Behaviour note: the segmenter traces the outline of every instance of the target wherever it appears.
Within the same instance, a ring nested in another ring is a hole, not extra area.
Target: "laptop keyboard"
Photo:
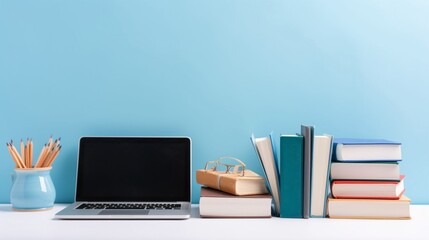
[[[137,209],[158,210],[169,210],[173,209],[176,210],[180,210],[181,208],[181,204],[150,204],[130,203],[84,203],[79,205],[76,209]]]

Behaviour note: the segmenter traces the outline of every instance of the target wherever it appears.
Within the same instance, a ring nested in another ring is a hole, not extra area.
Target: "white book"
[[[314,136],[313,154],[311,186],[311,217],[326,217],[326,208],[329,185],[329,175],[331,155],[332,145],[332,136],[329,136]]]
[[[353,163],[333,162],[331,165],[331,178],[334,180],[340,179],[345,180],[393,180],[400,181],[400,174],[399,165],[396,163]]]
[[[329,198],[328,202],[329,218],[336,218],[379,219],[410,219],[410,199],[403,195],[399,200],[373,199],[339,199]]]
[[[269,188],[271,192],[274,202],[275,211],[275,215],[278,216],[280,212],[279,184],[279,174],[278,167],[276,161],[276,157],[273,148],[272,137],[266,137],[256,138],[252,135],[251,139],[253,143],[259,159],[264,170],[264,172],[268,180]]]
[[[200,197],[199,208],[201,217],[215,217],[230,218],[244,217],[248,218],[253,217],[262,217],[267,218],[271,217],[271,205],[272,199],[270,194],[239,196],[230,194],[217,190],[205,187],[202,187]]]

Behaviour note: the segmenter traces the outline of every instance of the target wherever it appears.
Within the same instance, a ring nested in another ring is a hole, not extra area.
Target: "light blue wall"
[[[10,174],[14,167],[4,144],[11,139],[32,137],[38,150],[51,134],[62,137],[63,149],[52,170],[58,202],[69,202],[73,200],[78,138],[83,135],[189,135],[193,140],[193,169],[203,168],[205,162],[228,154],[245,160],[250,168],[262,173],[249,139],[251,132],[263,137],[273,130],[278,134],[298,132],[300,123],[315,124],[317,134],[328,133],[338,137],[386,138],[403,142],[403,160],[401,170],[406,176],[406,194],[416,203],[429,203],[428,121],[429,117],[429,1],[380,1],[370,0],[348,1],[326,1],[218,0],[214,1],[186,0],[90,0],[48,1],[0,0],[0,144],[0,202],[9,202]],[[193,180],[193,202],[198,201],[199,187]]]

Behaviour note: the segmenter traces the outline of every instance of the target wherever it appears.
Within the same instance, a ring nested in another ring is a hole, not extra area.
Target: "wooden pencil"
[[[24,162],[26,161],[25,156],[25,148],[23,140],[21,139],[20,143],[21,157]]]
[[[41,163],[41,167],[46,167],[48,163],[52,156],[53,156],[55,147],[51,147],[53,148],[49,148],[49,152],[45,157],[43,160],[42,165]]]
[[[26,165],[30,168],[32,168],[33,156],[33,143],[32,139],[30,139],[29,146],[29,156],[28,165]]]
[[[27,167],[29,167],[28,163],[29,165],[29,141],[27,137],[27,141],[25,145],[25,160],[23,159],[24,162]]]
[[[40,167],[42,157],[43,157],[47,149],[47,144],[45,144],[40,153],[36,163],[34,166],[36,168]]]
[[[27,168],[25,163],[20,156],[17,150],[13,144],[11,143],[13,143],[12,140],[10,145],[13,153],[18,160],[21,164],[22,168]]]
[[[48,161],[46,165],[46,167],[51,167],[53,163],[58,155],[61,149],[61,146],[59,146],[55,151],[51,158]]]
[[[17,164],[19,168],[26,168],[25,164],[24,163],[21,158],[17,152],[15,147],[14,147],[12,143],[10,143],[9,146],[10,153],[12,157],[18,164]]]
[[[12,159],[15,163],[16,164],[16,168],[21,168],[19,161],[15,158],[14,154],[13,154],[9,145],[9,143],[6,143],[7,147],[8,150],[10,155],[11,155]]]

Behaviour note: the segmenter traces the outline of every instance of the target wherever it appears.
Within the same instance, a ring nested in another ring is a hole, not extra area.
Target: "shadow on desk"
[[[191,218],[200,218],[200,216],[199,207],[197,206],[192,206],[191,209]]]
[[[9,205],[5,205],[7,206],[2,205],[1,207],[0,205],[0,212],[13,212],[13,210],[11,206]]]
[[[192,206],[191,209],[191,218],[200,218],[199,207],[197,206]],[[0,205],[0,212],[20,212],[18,211],[14,211],[11,206],[12,205]]]

